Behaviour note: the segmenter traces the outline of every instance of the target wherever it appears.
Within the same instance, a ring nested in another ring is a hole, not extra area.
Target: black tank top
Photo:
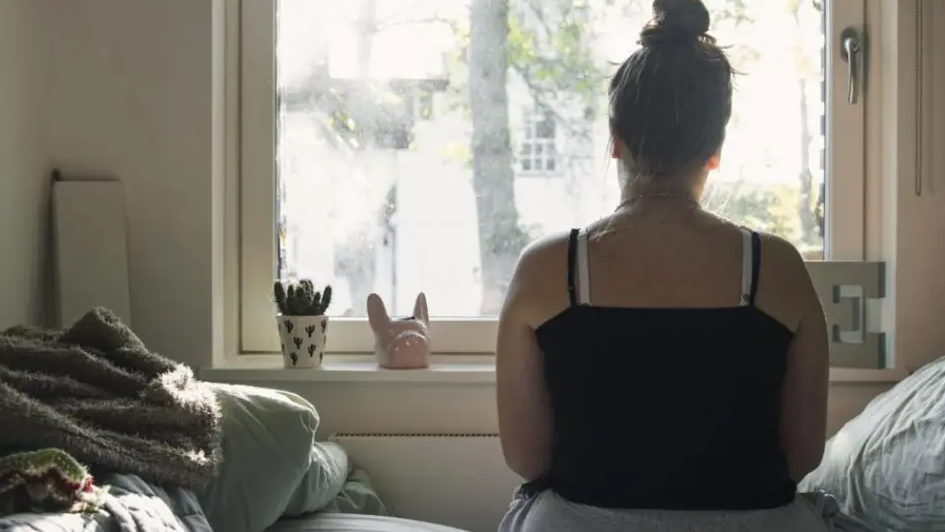
[[[796,486],[789,474],[779,435],[781,391],[791,330],[754,305],[761,262],[760,239],[756,232],[744,230],[741,306],[700,309],[593,307],[590,299],[586,232],[573,229],[570,237],[567,286],[571,305],[538,328],[535,334],[545,356],[545,375],[553,406],[554,434],[551,474],[541,482],[572,502],[601,507],[694,510],[742,510],[772,508],[793,502]]]

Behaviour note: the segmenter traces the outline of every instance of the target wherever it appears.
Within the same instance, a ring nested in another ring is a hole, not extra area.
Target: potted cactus
[[[274,299],[278,311],[277,322],[285,367],[293,369],[309,369],[321,367],[327,339],[326,331],[329,319],[326,313],[331,301],[331,286],[326,285],[322,292],[316,290],[311,280],[305,279],[296,282],[275,281],[273,289]]]

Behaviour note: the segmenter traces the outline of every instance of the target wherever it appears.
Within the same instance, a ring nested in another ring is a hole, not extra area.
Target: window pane
[[[537,123],[536,132],[536,136],[541,139],[555,139],[555,130],[556,124],[553,116],[545,116]]]
[[[379,292],[393,315],[410,315],[417,292],[425,291],[434,317],[495,316],[521,248],[540,235],[585,224],[613,210],[619,198],[616,170],[609,158],[606,86],[616,67],[635,46],[636,32],[650,16],[651,0],[590,0],[580,3],[511,0],[277,0],[278,125],[277,159],[279,240],[278,271],[281,277],[306,277],[334,287],[333,315],[364,316],[366,295]],[[721,170],[712,176],[704,206],[741,223],[787,237],[813,258],[823,251],[824,113],[823,14],[814,0],[707,0],[714,17],[713,34],[725,45],[740,75]],[[557,148],[549,144],[540,165],[513,152],[531,134],[561,139]],[[537,103],[554,111],[550,121],[528,112]],[[508,2],[508,24],[482,10],[499,9]],[[505,84],[494,67],[508,60]]]

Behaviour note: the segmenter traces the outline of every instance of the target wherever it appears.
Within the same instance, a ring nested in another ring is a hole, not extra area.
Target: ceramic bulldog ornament
[[[367,303],[368,320],[376,339],[375,352],[379,366],[388,369],[420,369],[429,367],[430,349],[430,340],[428,331],[429,317],[425,295],[421,292],[417,297],[412,317],[393,319],[388,315],[384,302],[379,295],[373,293],[368,296]]]

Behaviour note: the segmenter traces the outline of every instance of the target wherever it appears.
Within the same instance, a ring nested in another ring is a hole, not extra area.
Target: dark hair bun
[[[705,38],[710,28],[710,14],[702,0],[654,0],[653,9],[654,19],[646,26],[641,34],[641,41],[645,44],[651,44],[669,39],[675,40],[680,38],[693,39]]]

